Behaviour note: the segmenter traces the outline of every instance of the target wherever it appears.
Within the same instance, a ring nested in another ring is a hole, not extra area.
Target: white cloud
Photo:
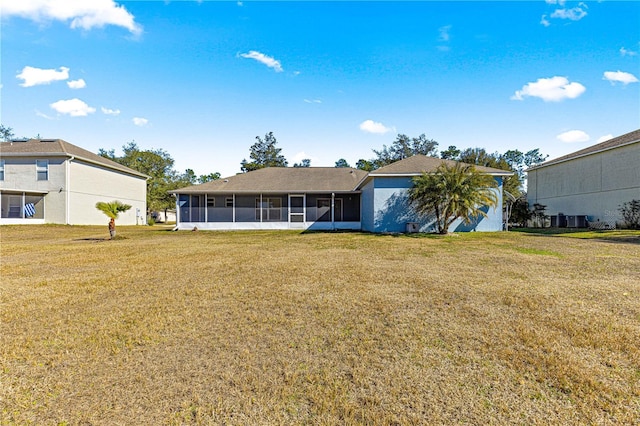
[[[438,40],[441,41],[445,41],[445,42],[450,40],[450,31],[452,27],[451,25],[445,25],[447,26],[443,26],[438,29],[439,33],[439,36]]]
[[[552,5],[557,5],[562,7],[552,12],[550,16],[546,14],[542,15],[540,22],[541,25],[548,27],[551,25],[549,18],[554,19],[565,19],[574,21],[578,21],[587,16],[587,12],[588,6],[584,2],[580,2],[576,7],[569,9],[565,8],[565,0],[545,0],[546,3]]]
[[[513,100],[522,100],[526,97],[538,97],[546,101],[560,101],[566,99],[572,99],[576,98],[585,92],[586,88],[582,84],[575,82],[571,82],[565,77],[555,76],[550,78],[540,78],[535,82],[531,82],[523,86],[522,90],[518,90],[511,98]]]
[[[50,120],[53,120],[54,118],[47,115],[38,110],[35,110],[36,116]]]
[[[95,112],[95,108],[91,107],[81,100],[76,98],[68,100],[61,100],[50,104],[50,107],[59,113],[69,115],[74,117],[81,116],[86,116],[91,113]]]
[[[142,32],[142,27],[136,23],[133,15],[126,10],[124,6],[118,4],[113,0],[3,0],[0,4],[0,13],[5,17],[17,16],[39,22],[43,22],[55,20],[69,22],[72,29],[78,28],[89,30],[95,27],[101,28],[107,25],[113,25],[122,27],[137,35]]]
[[[253,59],[273,69],[277,72],[282,72],[283,70],[280,61],[277,60],[260,52],[251,50],[253,51],[246,53],[239,54],[241,57],[246,58]]]
[[[369,133],[380,134],[384,134],[390,132],[392,129],[386,126],[379,122],[375,122],[372,120],[366,120],[360,124],[359,127],[362,131]]]
[[[53,69],[42,69],[29,66],[25,66],[21,72],[15,77],[24,81],[19,86],[26,87],[30,87],[38,85],[49,84],[54,81],[67,80],[69,77],[69,68],[65,67],[60,67],[59,70]]]
[[[79,80],[68,81],[67,84],[69,88],[74,89],[78,89],[85,88],[86,86],[86,82],[82,79],[77,79]]]
[[[445,52],[450,50],[450,46],[448,44],[450,40],[451,36],[450,35],[450,31],[452,27],[451,25],[447,25],[439,28],[438,30],[439,34],[438,41],[442,43],[436,47],[439,51]]]
[[[304,99],[304,102],[307,103],[313,104],[313,103],[317,104],[321,104],[322,102],[321,100],[315,99],[312,100],[308,99]]]
[[[630,73],[619,71],[615,72],[611,71],[608,71],[604,73],[603,79],[607,80],[613,83],[618,82],[622,83],[626,85],[630,83],[635,83],[639,81],[637,77]]]
[[[132,120],[135,125],[141,127],[143,127],[147,125],[149,121],[147,120],[149,119],[138,117],[134,117]]]
[[[111,109],[103,107],[101,107],[101,110],[103,114],[116,116],[120,114],[120,110],[116,109]]]
[[[622,57],[623,56],[637,56],[639,52],[635,51],[629,50],[623,47],[621,47],[619,51]]]
[[[613,138],[614,136],[612,134],[609,134],[602,136],[596,141],[599,143],[604,142]]]
[[[543,15],[541,18],[540,24],[541,24],[546,27],[550,26],[551,24],[549,20],[547,19],[547,15]]]
[[[590,140],[589,135],[583,131],[579,130],[571,130],[557,135],[557,139],[563,142],[567,143],[586,142]]]
[[[580,3],[579,6],[569,9],[557,9],[551,14],[551,18],[562,19],[568,19],[574,21],[578,21],[588,15],[586,11],[587,7],[584,3]]]

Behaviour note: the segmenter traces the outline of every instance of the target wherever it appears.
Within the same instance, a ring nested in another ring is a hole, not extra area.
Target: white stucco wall
[[[606,151],[528,171],[528,188],[527,197],[530,205],[537,203],[547,206],[546,214],[553,215],[560,213],[567,215],[587,215],[591,221],[620,221],[621,217],[618,208],[622,203],[640,198],[640,142]]]
[[[118,200],[133,207],[126,212],[121,213],[117,221],[117,225],[129,225],[144,224],[146,219],[146,180],[85,162],[74,160],[69,163],[69,183],[68,187],[69,205],[69,223],[77,225],[84,225],[107,224],[108,218],[95,208],[95,204],[100,201],[108,202]],[[140,216],[136,217],[137,212]]]

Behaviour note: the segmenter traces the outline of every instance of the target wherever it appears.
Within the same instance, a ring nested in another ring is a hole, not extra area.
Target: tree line
[[[367,171],[372,171],[401,160],[419,154],[457,161],[478,166],[490,167],[514,172],[514,176],[506,177],[503,183],[504,189],[517,198],[522,195],[526,169],[537,164],[544,162],[548,156],[541,154],[538,148],[525,152],[511,149],[501,153],[497,152],[491,153],[483,148],[470,148],[460,149],[452,145],[438,153],[439,142],[428,138],[423,134],[416,137],[410,137],[404,134],[398,134],[396,138],[389,146],[383,145],[381,149],[373,149],[374,157],[370,159],[358,159],[355,168]],[[256,137],[257,142],[250,147],[250,161],[243,159],[241,163],[241,172],[247,172],[266,167],[288,167],[288,162],[277,146],[277,141],[272,131],[265,135],[264,139],[259,136]],[[335,167],[352,167],[343,157],[335,162]],[[310,160],[305,159],[299,164],[294,164],[294,167],[310,167]]]

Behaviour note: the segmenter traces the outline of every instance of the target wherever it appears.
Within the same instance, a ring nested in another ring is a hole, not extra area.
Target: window
[[[256,216],[255,214],[256,221],[260,221],[261,210],[262,212],[262,221],[281,221],[281,212],[282,198],[263,198],[262,202],[262,206],[260,206],[260,198],[256,198]]]
[[[207,207],[215,207],[215,198],[211,197],[212,198],[207,197]]]
[[[48,160],[36,160],[36,164],[37,178],[38,181],[44,181],[48,180]]]
[[[225,200],[225,206],[229,208],[233,207],[233,197],[226,197]]]
[[[319,198],[317,201],[317,221],[332,221],[331,212],[331,199],[327,198]],[[333,221],[342,221],[342,199],[336,198],[334,200],[334,214]]]
[[[0,181],[4,181],[5,164],[5,160],[0,160]]]

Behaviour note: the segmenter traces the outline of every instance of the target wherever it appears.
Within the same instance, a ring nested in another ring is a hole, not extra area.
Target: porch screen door
[[[289,223],[300,223],[304,222],[304,195],[289,195]]]

